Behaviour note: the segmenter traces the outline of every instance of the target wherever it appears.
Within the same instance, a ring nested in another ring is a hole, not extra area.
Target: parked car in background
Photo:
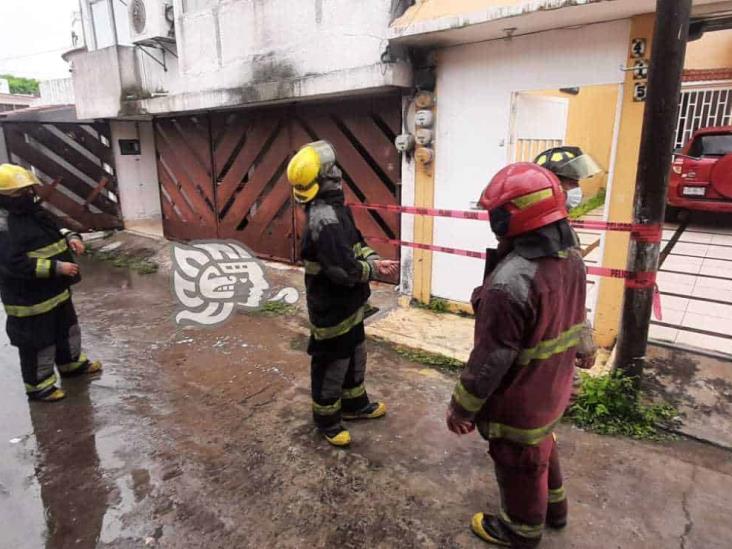
[[[709,127],[697,131],[687,145],[675,153],[671,170],[667,202],[669,207],[669,213],[672,218],[680,209],[732,213],[732,125],[723,127]]]

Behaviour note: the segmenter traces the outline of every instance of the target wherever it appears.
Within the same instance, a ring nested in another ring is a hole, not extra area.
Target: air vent
[[[162,42],[175,42],[173,5],[170,0],[130,0],[128,6],[129,23],[132,43],[143,45],[153,45]]]
[[[130,17],[133,28],[136,34],[140,34],[144,33],[146,25],[146,12],[144,0],[133,0],[130,9]]]

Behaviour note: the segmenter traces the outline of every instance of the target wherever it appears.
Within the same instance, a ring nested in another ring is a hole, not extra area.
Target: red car
[[[667,204],[674,209],[700,210],[718,212],[732,212],[732,126],[712,127],[698,130],[686,146],[675,154],[670,175]]]

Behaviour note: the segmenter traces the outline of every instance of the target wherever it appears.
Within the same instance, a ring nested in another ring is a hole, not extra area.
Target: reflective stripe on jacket
[[[362,324],[366,303],[370,295],[369,282],[373,275],[372,262],[379,257],[365,242],[344,202],[343,192],[333,191],[320,194],[306,209],[307,223],[302,245],[301,256],[305,264],[305,281],[308,310],[313,340],[324,343],[318,347],[325,352],[326,342],[343,336]],[[359,342],[355,340],[347,342],[350,348]]]
[[[36,204],[20,211],[9,211],[0,207],[0,297],[9,316],[28,317],[46,313],[67,300],[70,294],[68,288],[79,279],[57,275],[55,271],[56,262],[75,262],[66,238],[78,237],[78,235],[60,230],[54,220],[46,210]]]
[[[513,251],[504,258],[473,296],[473,304],[476,316],[474,349],[453,393],[452,406],[462,417],[475,420],[482,435],[487,438],[506,438],[521,444],[536,445],[550,434],[566,408],[571,393],[576,352],[585,324],[586,269],[578,251],[573,248],[548,256],[529,259]]]

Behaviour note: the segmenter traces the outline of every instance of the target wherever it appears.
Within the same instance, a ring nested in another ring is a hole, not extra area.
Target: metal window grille
[[[699,88],[682,90],[680,101],[680,107],[675,136],[675,148],[680,148],[686,145],[696,130],[706,127],[732,125],[732,87],[715,87],[713,88]]]
[[[517,139],[514,152],[514,158],[516,162],[531,162],[542,152],[548,149],[562,146],[563,144],[562,140],[544,139]]]

